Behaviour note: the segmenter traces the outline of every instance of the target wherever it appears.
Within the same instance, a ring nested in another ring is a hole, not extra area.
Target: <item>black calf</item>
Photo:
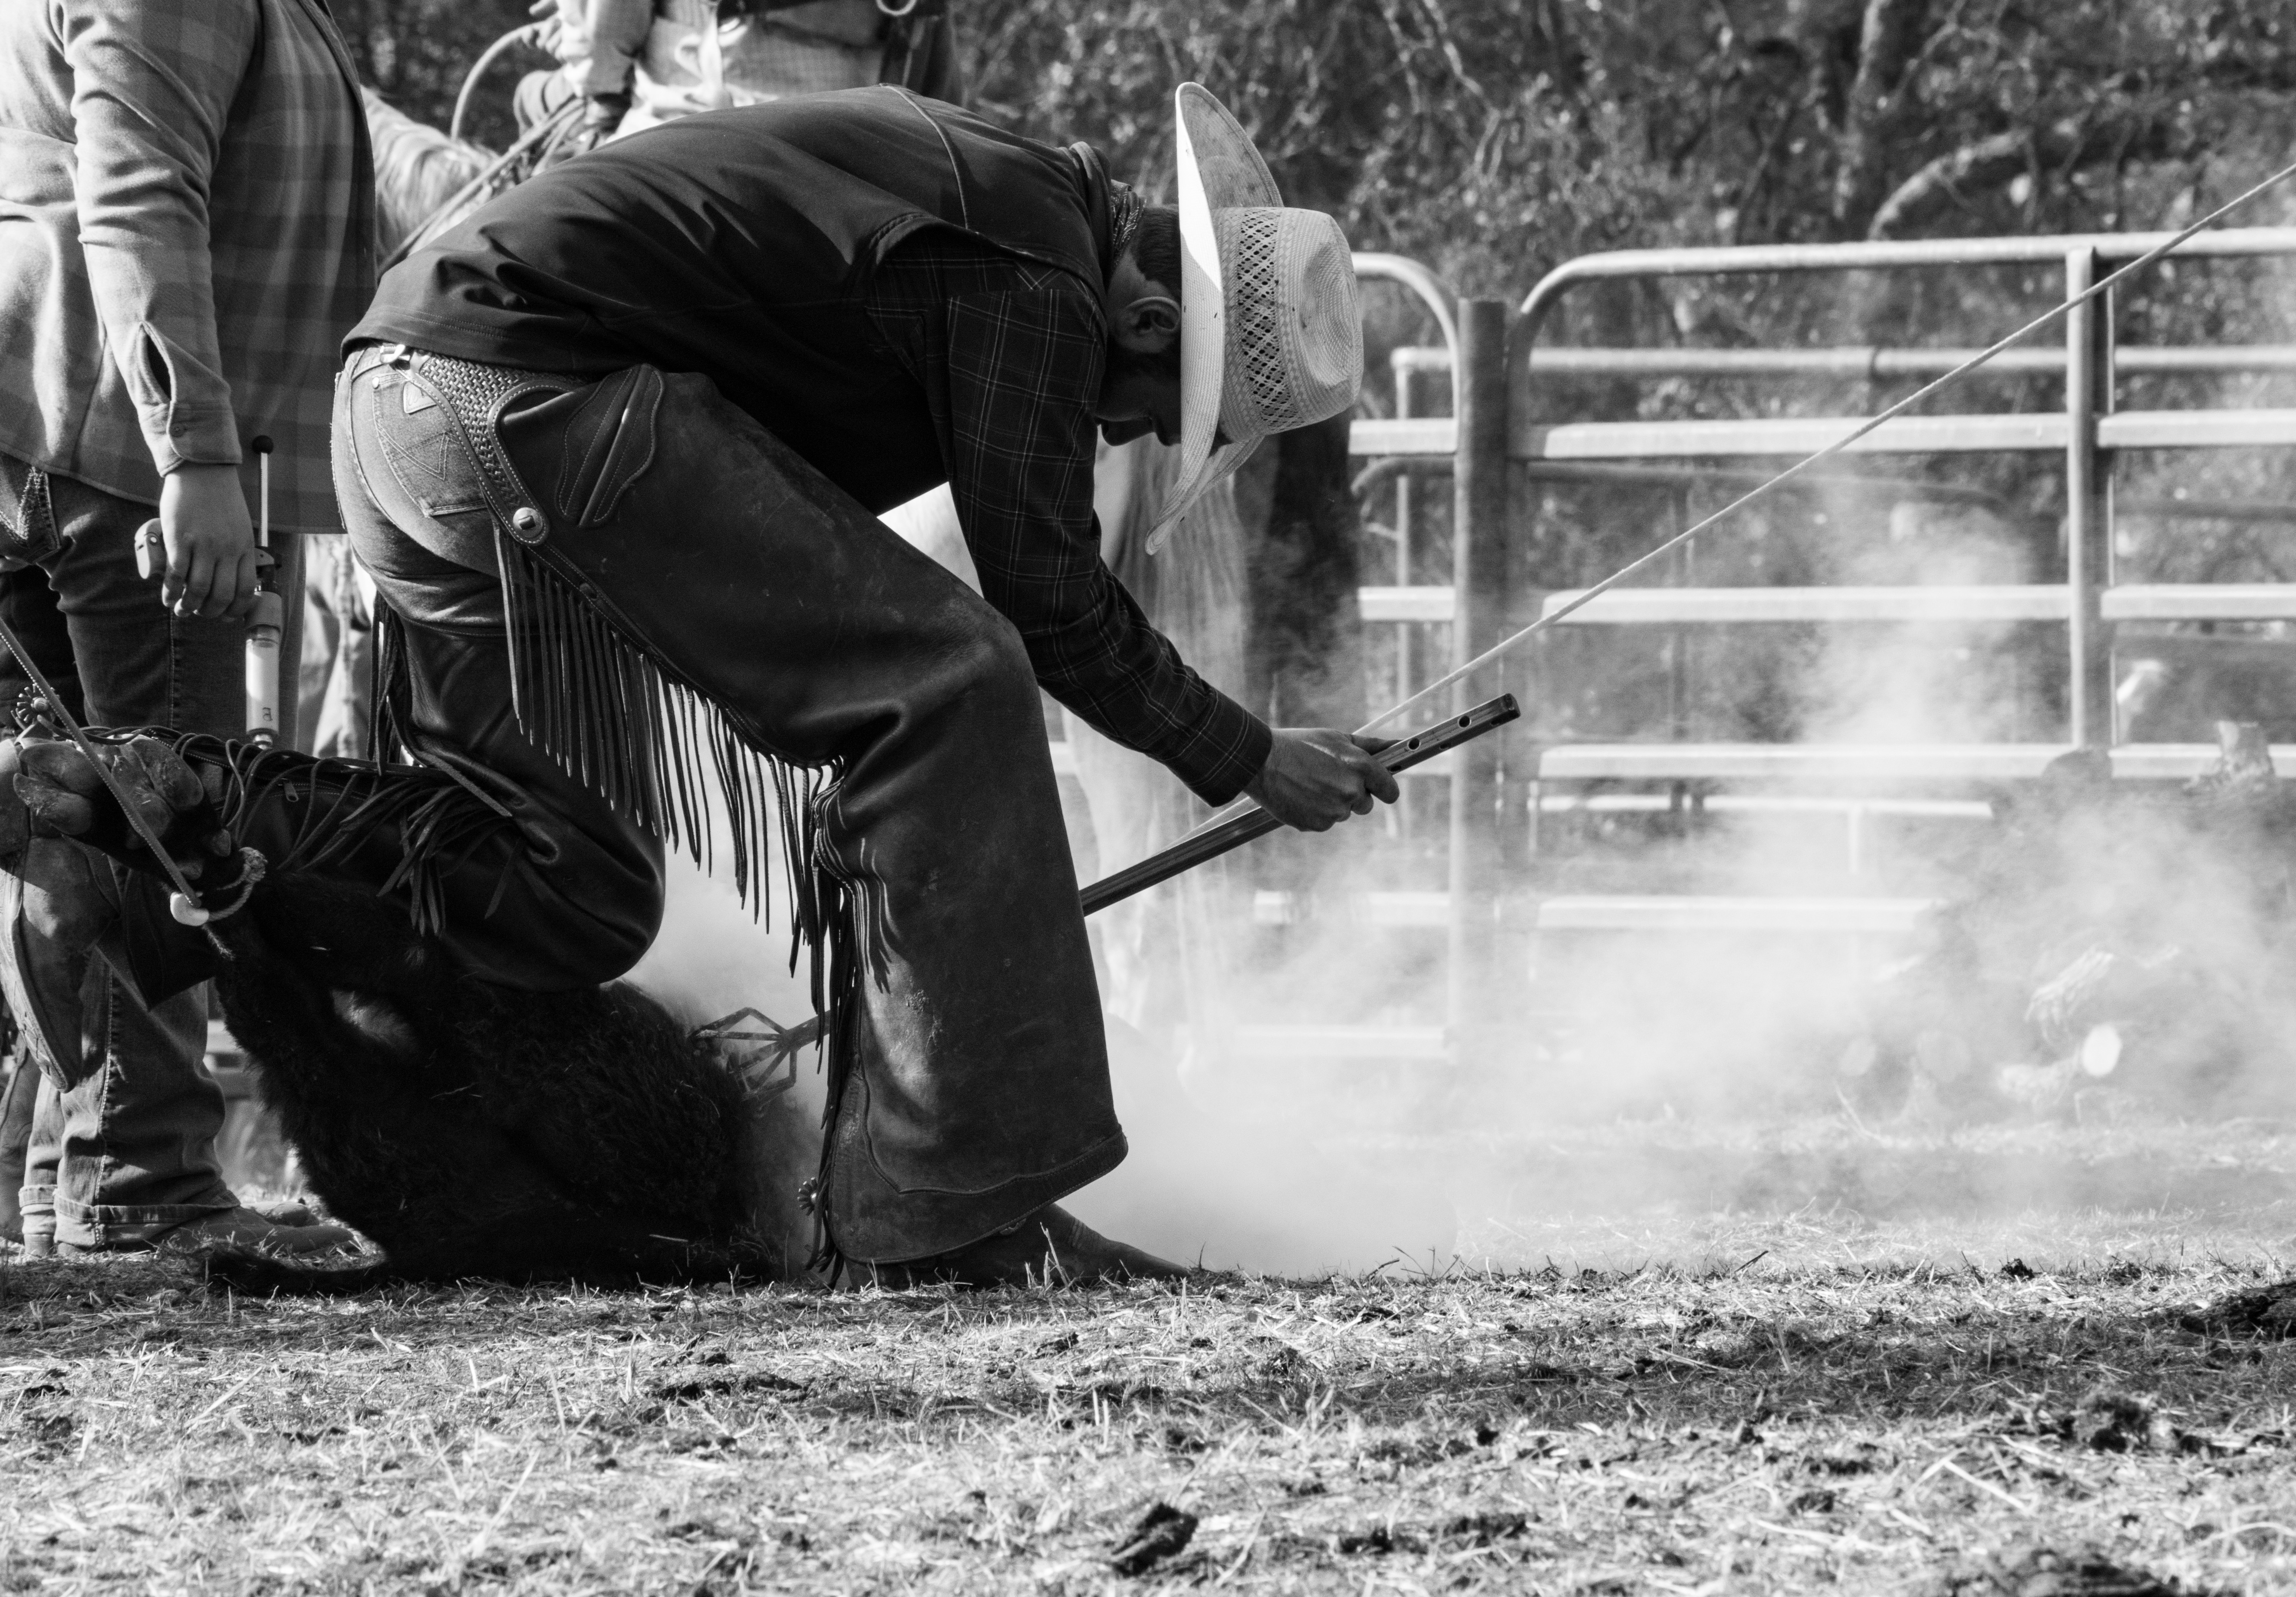
[[[317,1270],[243,1251],[211,1255],[214,1274],[249,1290],[349,1290],[385,1279],[576,1279],[598,1283],[795,1274],[783,1249],[802,1226],[791,1206],[795,1174],[818,1161],[818,1135],[800,1131],[784,1100],[755,1101],[735,1069],[644,993],[621,985],[535,994],[478,979],[439,942],[419,932],[401,898],[422,899],[421,872],[407,870],[396,899],[382,898],[353,870],[329,865],[380,829],[397,828],[410,860],[472,843],[492,821],[480,800],[438,773],[391,773],[192,738],[99,732],[97,751],[179,859],[195,862],[223,914],[206,927],[222,962],[217,983],[226,1015],[325,1205],[382,1247],[382,1262],[353,1269]],[[15,818],[0,810],[0,853],[29,824],[71,838],[154,880],[164,875],[81,749],[50,738],[0,742],[0,789],[26,805]],[[238,893],[208,875],[254,817],[274,864],[234,911]]]
[[[227,962],[217,983],[226,1015],[327,1208],[382,1246],[384,1260],[358,1269],[316,1269],[242,1250],[211,1257],[212,1274],[247,1290],[354,1290],[386,1279],[569,1278],[600,1283],[781,1273],[779,1255],[744,1228],[743,1174],[754,1165],[742,1082],[657,1003],[625,985],[550,995],[517,992],[469,978],[439,943],[416,936],[396,907],[311,875],[265,881],[244,911],[209,927]]]

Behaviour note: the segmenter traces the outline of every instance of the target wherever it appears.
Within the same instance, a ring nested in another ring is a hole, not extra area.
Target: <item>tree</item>
[[[529,20],[526,0],[334,0],[332,12],[364,78],[398,110],[441,129],[447,126],[464,77],[488,45],[507,31]],[[508,91],[518,70],[545,64],[542,58],[514,52],[512,60],[497,65],[486,81],[488,90],[475,99],[470,135],[480,142],[500,150],[515,136]]]
[[[1519,291],[1549,266],[1588,250],[1641,245],[2145,225],[2185,187],[2231,182],[2283,148],[2296,90],[2296,21],[2276,0],[1249,0],[1218,7],[1156,0],[988,0],[963,12],[980,105],[1040,136],[1088,138],[1155,188],[1169,168],[1168,95],[1179,79],[1200,78],[1238,111],[1294,201],[1332,209],[1360,245],[1420,255],[1472,291]]]

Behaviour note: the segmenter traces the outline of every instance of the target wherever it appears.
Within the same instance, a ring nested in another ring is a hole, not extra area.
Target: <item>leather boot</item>
[[[154,1226],[110,1227],[111,1236],[102,1248],[60,1243],[56,1250],[64,1257],[84,1257],[112,1253],[148,1251],[193,1254],[215,1245],[252,1249],[280,1255],[300,1255],[350,1248],[358,1239],[348,1228],[330,1224],[290,1224],[277,1222],[252,1208],[243,1206],[194,1220]]]
[[[938,1284],[971,1288],[1095,1285],[1125,1282],[1181,1278],[1191,1272],[1142,1250],[1102,1236],[1055,1205],[1049,1205],[966,1247],[932,1257],[902,1263],[869,1265],[855,1272],[861,1282],[896,1290]]]

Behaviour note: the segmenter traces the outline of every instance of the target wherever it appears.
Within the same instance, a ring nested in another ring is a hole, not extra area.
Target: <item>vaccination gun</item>
[[[1088,886],[1081,893],[1083,913],[1089,915],[1280,828],[1283,823],[1265,809],[1256,805],[1230,818],[1211,823],[1161,852]],[[1519,718],[1520,709],[1513,694],[1503,694],[1388,745],[1374,758],[1391,774],[1403,772]]]
[[[249,622],[245,650],[246,740],[265,749],[278,742],[280,725],[280,663],[285,617],[284,599],[276,590],[276,559],[270,547],[271,465],[275,445],[269,436],[258,435],[250,441],[258,463],[258,504],[257,526],[258,597]],[[135,551],[140,576],[148,582],[165,571],[167,557],[161,524],[157,519],[145,521],[135,536]]]

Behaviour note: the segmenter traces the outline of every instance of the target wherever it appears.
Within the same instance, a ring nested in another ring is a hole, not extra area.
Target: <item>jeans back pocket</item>
[[[386,367],[377,371],[369,386],[373,434],[401,491],[424,513],[438,519],[487,507],[483,478],[471,443],[451,404],[417,374]]]

